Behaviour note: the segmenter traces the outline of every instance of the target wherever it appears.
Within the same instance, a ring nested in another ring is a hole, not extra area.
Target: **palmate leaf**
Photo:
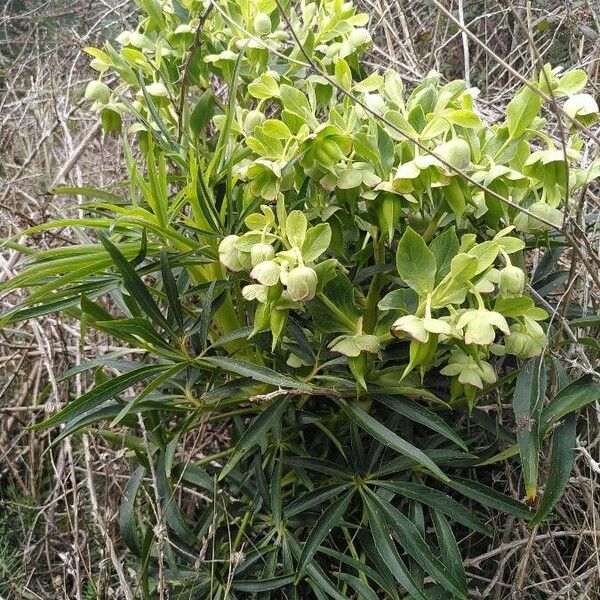
[[[466,445],[460,436],[437,414],[423,406],[415,402],[408,401],[398,398],[394,398],[387,396],[376,396],[377,400],[392,410],[418,423],[435,431],[441,435],[452,441],[464,450],[468,450]]]
[[[375,496],[364,492],[362,496],[369,524],[369,530],[376,551],[397,582],[416,600],[429,600],[421,582],[414,578],[410,571],[400,556],[389,534],[387,523],[382,509]]]
[[[313,556],[324,539],[334,527],[339,525],[354,493],[353,489],[342,498],[331,503],[323,512],[312,529],[304,545],[298,562],[296,580],[297,581],[303,576],[307,563],[312,560]]]
[[[348,402],[340,398],[336,398],[336,402],[346,414],[350,418],[360,427],[366,431],[381,443],[389,447],[413,460],[418,464],[427,469],[444,481],[449,481],[449,479],[433,461],[422,451],[400,437],[363,410],[355,403]]]
[[[458,477],[454,477],[447,485],[461,494],[474,500],[485,506],[514,516],[527,521],[531,520],[532,514],[525,505],[494,489],[481,483]]]
[[[468,598],[466,587],[433,553],[413,522],[391,504],[371,492],[372,498],[379,506],[386,520],[393,529],[407,552],[424,570],[456,598]]]
[[[400,495],[422,503],[435,509],[447,515],[456,521],[486,536],[492,536],[492,531],[473,516],[473,512],[446,494],[438,490],[418,483],[403,481],[375,481],[375,483],[385,489]]]
[[[201,364],[207,364],[244,377],[248,377],[260,382],[280,387],[304,391],[310,391],[310,386],[261,365],[228,357],[214,356],[203,356],[195,361]]]
[[[290,503],[285,507],[284,512],[286,518],[291,518],[316,506],[317,506],[347,490],[350,484],[338,485],[333,484],[321,486],[298,496]]]
[[[443,512],[438,510],[430,510],[430,512],[433,522],[441,553],[442,561],[453,574],[456,579],[460,584],[462,589],[467,589],[467,581],[462,559],[459,547],[450,525]]]
[[[541,429],[544,435],[554,423],[558,422],[561,418],[570,413],[579,410],[588,404],[595,401],[600,400],[600,385],[594,382],[591,376],[587,375],[561,389],[557,394],[543,410],[541,416]]]
[[[141,553],[141,543],[139,530],[135,510],[135,498],[141,486],[143,478],[146,472],[145,467],[139,466],[129,480],[125,488],[119,509],[119,529],[121,537],[131,552],[138,557]]]
[[[289,403],[289,395],[284,397],[275,399],[272,403],[255,418],[245,431],[235,446],[234,452],[227,463],[223,468],[219,476],[219,480],[223,480],[237,464],[250,450],[255,445],[262,439],[268,429],[278,423],[282,415]]]
[[[122,276],[125,287],[142,309],[150,318],[156,324],[160,326],[166,331],[173,335],[176,335],[172,328],[162,313],[148,289],[135,270],[119,250],[105,235],[100,232],[99,236],[102,243],[111,257]]]

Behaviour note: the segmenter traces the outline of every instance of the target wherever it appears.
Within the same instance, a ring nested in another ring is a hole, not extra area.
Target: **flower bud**
[[[522,269],[512,265],[509,265],[499,271],[499,290],[501,295],[506,298],[518,296],[522,294],[525,284],[525,274]]]
[[[262,123],[266,119],[263,113],[257,110],[250,110],[247,114],[244,121],[244,129],[245,133],[249,134],[253,133],[256,127]]]
[[[287,289],[291,297],[295,301],[306,301],[310,300],[315,296],[318,279],[316,272],[312,268],[304,266],[299,266],[294,268],[287,273]]]
[[[356,28],[349,34],[348,41],[353,48],[355,49],[366,44],[370,44],[371,40],[371,37],[367,29],[363,28]]]
[[[111,91],[109,87],[104,83],[100,81],[96,80],[90,82],[87,86],[85,92],[85,97],[90,100],[94,100],[100,103],[105,104],[110,101]]]
[[[315,150],[315,158],[320,164],[322,166],[326,168],[330,168],[338,162],[342,157],[342,153],[338,145],[334,140],[328,139],[323,139]]]
[[[260,12],[255,16],[253,23],[254,29],[259,36],[265,36],[271,33],[271,21],[268,15],[264,13]]]
[[[219,259],[220,263],[230,270],[236,272],[243,270],[243,266],[239,259],[239,253],[235,245],[239,237],[236,235],[227,235],[221,242],[218,249]]]
[[[168,97],[168,93],[167,89],[163,83],[159,82],[155,82],[147,86],[147,91],[151,96],[158,97]]]
[[[506,352],[517,356],[521,358],[532,358],[541,354],[546,342],[546,336],[541,326],[537,322],[525,316],[523,322],[511,326],[510,333],[505,342]]]
[[[125,46],[130,45],[131,36],[132,32],[126,30],[119,34],[116,38],[116,40],[120,45]]]
[[[259,243],[252,246],[251,251],[251,261],[253,267],[260,263],[264,261],[269,261],[274,258],[275,254],[275,250],[270,244],[264,243]]]
[[[250,274],[252,278],[257,280],[261,284],[268,287],[275,285],[279,281],[280,271],[280,266],[272,260],[268,260],[259,263],[253,268]]]
[[[459,170],[464,170],[469,166],[471,157],[470,147],[466,141],[460,138],[456,138],[440,145],[435,150],[437,156],[453,167]]]
[[[541,201],[535,203],[528,207],[529,212],[536,217],[525,213],[521,213],[516,216],[514,222],[515,227],[520,231],[528,233],[540,233],[550,229],[550,225],[535,218],[538,217],[558,227],[562,224],[563,215],[561,211]]]

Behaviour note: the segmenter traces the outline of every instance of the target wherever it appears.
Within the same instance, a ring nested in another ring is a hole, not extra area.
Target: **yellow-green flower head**
[[[376,354],[380,348],[380,342],[376,335],[360,334],[356,335],[339,336],[332,341],[329,346],[332,351],[340,353],[350,357],[358,357],[362,351],[368,352]]]
[[[258,284],[249,284],[242,289],[242,294],[245,299],[249,301],[253,300],[257,300],[262,303],[266,303],[268,298],[268,290],[266,286]]]
[[[442,320],[429,317],[418,317],[414,315],[407,315],[396,320],[391,327],[391,332],[395,337],[399,337],[404,333],[414,340],[425,343],[429,340],[430,333],[451,336],[453,332],[451,325],[447,322]]]
[[[219,260],[227,269],[236,272],[242,271],[244,267],[240,260],[239,252],[235,245],[240,236],[234,235],[227,235],[220,243],[218,248]]]
[[[495,327],[509,336],[510,330],[505,318],[500,313],[483,309],[471,309],[464,312],[459,318],[457,324],[457,329],[464,329],[464,340],[466,344],[489,345],[495,340]]]
[[[541,326],[535,321],[528,317],[524,317],[522,322],[512,325],[510,329],[511,333],[507,339],[505,345],[507,353],[515,355],[521,358],[532,358],[541,354],[546,343],[546,336]]]
[[[102,104],[106,104],[110,101],[111,91],[109,87],[104,83],[100,81],[94,80],[89,83],[86,88],[85,93],[85,97],[90,100],[94,100]]]
[[[271,21],[268,15],[262,12],[258,12],[254,18],[253,23],[253,27],[257,34],[261,36],[265,36],[271,33]]]
[[[509,265],[500,270],[498,284],[499,282],[499,290],[501,295],[507,298],[519,296],[523,293],[525,282],[525,274],[523,270],[513,265]]]
[[[253,133],[256,127],[261,124],[266,118],[264,114],[260,111],[256,110],[250,110],[245,117],[243,126],[246,133],[249,134]]]
[[[484,388],[484,383],[492,383],[496,381],[496,376],[492,366],[488,363],[482,360],[478,362],[472,357],[462,352],[458,351],[451,354],[449,362],[439,373],[450,376],[458,376],[458,381],[464,385],[471,385],[480,389]]]
[[[316,272],[312,268],[304,266],[298,266],[287,272],[286,280],[287,290],[294,301],[306,301],[310,300],[315,296],[318,279]]]
[[[273,259],[275,255],[275,250],[270,244],[264,243],[258,243],[251,247],[251,261],[253,267],[261,262],[265,261],[269,261]]]
[[[563,219],[563,215],[561,211],[541,201],[535,203],[528,207],[528,211],[534,216],[524,213],[520,213],[515,217],[514,224],[517,229],[526,233],[541,233],[551,228],[546,222],[552,223],[555,227],[560,227]],[[536,217],[542,218],[545,222],[541,221]]]
[[[279,281],[281,266],[271,260],[267,260],[259,263],[252,269],[250,276],[261,284],[268,287],[275,285]]]

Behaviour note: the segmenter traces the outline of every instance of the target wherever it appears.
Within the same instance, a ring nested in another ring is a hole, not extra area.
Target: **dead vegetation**
[[[130,472],[127,455],[94,431],[51,447],[51,434],[30,432],[26,427],[79,394],[90,383],[78,376],[67,385],[59,375],[80,361],[114,349],[107,337],[84,335],[68,321],[48,317],[3,330],[0,338],[0,599],[49,599],[136,598],[136,582],[116,532],[117,508]],[[62,214],[67,199],[47,194],[56,184],[110,186],[121,180],[117,145],[109,138],[102,141],[96,117],[82,99],[85,84],[92,76],[81,48],[108,37],[131,18],[133,4],[126,0],[74,1],[8,0],[0,10],[0,204],[2,239],[11,241],[0,254],[0,282],[12,276],[18,257],[28,250],[18,232]],[[584,68],[590,76],[590,88],[597,94],[600,81],[600,29],[597,0],[515,2],[482,0],[472,2],[363,0],[378,33],[371,57],[372,65],[394,63],[410,85],[434,67],[448,77],[465,77],[481,90],[481,102],[491,121],[520,84],[518,75],[529,77],[544,62]],[[473,553],[465,564],[479,598],[600,599],[600,503],[597,480],[600,475],[600,436],[597,407],[591,407],[580,421],[580,454],[568,490],[551,525],[532,531],[511,519],[497,525],[503,537],[492,540],[488,553]],[[562,290],[565,312],[574,298],[592,314],[597,314],[598,290],[581,262],[568,263],[570,274]],[[208,430],[187,441],[186,452],[198,456],[218,448],[218,436]],[[77,234],[70,230],[35,235],[26,242],[45,249],[66,243]],[[598,191],[588,190],[576,218],[582,223],[598,213]],[[503,478],[493,484],[519,495],[518,473],[507,466]],[[585,250],[597,271],[598,237],[589,240]],[[470,38],[443,11],[447,8],[473,34]],[[574,370],[585,367],[581,354],[569,356]],[[585,154],[593,158],[599,149],[586,140]],[[590,339],[591,356],[597,356],[598,340]],[[15,297],[2,299],[2,311],[11,307]],[[496,57],[510,64],[508,70]]]

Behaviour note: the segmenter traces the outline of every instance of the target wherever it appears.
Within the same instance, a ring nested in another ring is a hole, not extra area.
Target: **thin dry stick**
[[[111,537],[107,527],[100,513],[95,488],[93,470],[88,436],[85,433],[82,437],[83,441],[85,465],[86,465],[86,482],[90,498],[90,503],[93,517],[108,549],[111,561],[119,580],[124,595],[127,600],[134,600],[134,595],[130,587],[122,567],[122,561],[117,554]]]
[[[459,20],[463,28],[461,33],[463,48],[464,74],[464,78],[466,83],[469,88],[470,86],[470,60],[469,51],[468,38],[465,32],[464,19],[464,7],[463,0],[458,0],[458,8]]]

